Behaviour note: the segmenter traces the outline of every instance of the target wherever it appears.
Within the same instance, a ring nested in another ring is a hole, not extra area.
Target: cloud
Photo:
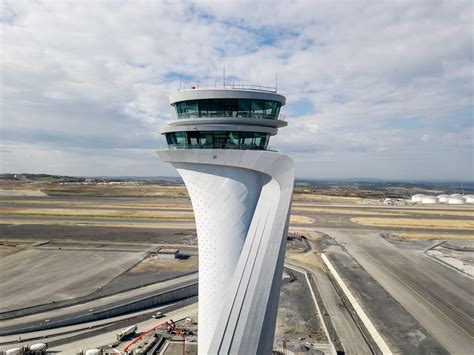
[[[2,171],[28,171],[88,175],[121,175],[125,166],[136,175],[172,174],[153,154],[154,149],[165,143],[158,130],[172,116],[167,97],[178,86],[179,76],[185,83],[219,81],[223,65],[231,81],[272,85],[278,72],[278,90],[287,97],[286,115],[290,125],[269,143],[295,158],[299,177],[333,177],[436,178],[473,179],[473,30],[473,6],[471,2],[349,2],[297,1],[289,3],[218,2],[112,2],[3,1],[1,15],[1,150]],[[451,169],[440,171],[439,164],[449,165]],[[141,154],[147,157],[146,161],[136,158]]]

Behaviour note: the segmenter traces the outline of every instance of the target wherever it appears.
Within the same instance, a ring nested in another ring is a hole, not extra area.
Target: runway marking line
[[[417,296],[423,301],[431,308],[445,317],[464,333],[471,338],[473,338],[474,337],[470,334],[463,328],[451,318],[442,311],[436,307],[416,290],[407,284],[403,281],[389,269],[382,265],[371,255],[363,249],[359,248],[362,252],[372,259],[378,266],[384,269],[388,272],[404,286],[407,288]],[[460,312],[464,315],[465,315],[464,312]]]
[[[364,325],[371,335],[373,339],[383,354],[392,354],[390,349],[382,337],[361,307],[356,300],[349,289],[345,284],[325,254],[321,253],[322,259],[334,277],[356,312],[360,318]]]

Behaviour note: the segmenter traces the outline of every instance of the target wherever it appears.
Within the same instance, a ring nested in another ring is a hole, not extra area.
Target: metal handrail
[[[212,111],[207,114],[203,115],[201,110],[201,114],[195,113],[177,113],[177,119],[188,118],[214,118],[218,117],[241,118],[247,118],[266,119],[281,120],[286,121],[286,115],[280,113],[277,118],[276,116],[271,114],[255,113],[248,111]]]
[[[168,144],[168,148],[171,149],[222,149],[245,150],[268,150],[264,147],[255,145],[230,145],[226,144],[222,146],[206,145],[200,145],[190,144],[184,143],[186,144]]]
[[[204,89],[210,89],[214,88],[239,90],[240,89],[245,90],[249,90],[269,92],[276,93],[277,91],[277,87],[266,86],[254,84],[233,83],[231,84],[221,84],[215,83],[214,85],[205,83],[207,84],[198,84],[186,85],[178,87],[177,91],[187,90]]]

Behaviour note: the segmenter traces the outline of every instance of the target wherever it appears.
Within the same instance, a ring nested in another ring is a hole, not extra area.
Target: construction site
[[[0,201],[0,284],[2,300],[0,308],[0,350],[5,354],[197,354],[198,324],[198,259],[196,232],[191,205],[183,185],[85,185],[34,184],[24,182],[5,184]],[[409,354],[462,353],[472,348],[472,317],[473,258],[474,242],[473,205],[433,204],[413,203],[409,197],[406,205],[370,204],[366,198],[323,195],[296,189],[286,246],[286,256],[275,332],[274,351],[283,354],[332,354],[405,353]]]

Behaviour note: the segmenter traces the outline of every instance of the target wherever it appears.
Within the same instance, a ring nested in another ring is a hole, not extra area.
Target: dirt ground
[[[301,215],[293,215],[293,213],[290,217],[290,223],[299,224],[310,224],[314,223],[314,219],[310,217]]]
[[[1,311],[7,311],[60,301],[68,300],[87,295],[108,283],[141,260],[145,256],[143,252],[106,251],[102,250],[93,251],[89,249],[51,249],[29,248],[0,258],[0,292],[2,299]]]
[[[4,257],[8,255],[13,254],[22,250],[28,249],[34,243],[30,242],[8,241],[0,241],[0,258]]]
[[[141,262],[128,271],[131,273],[145,273],[152,272],[160,270],[166,270],[172,272],[180,271],[181,272],[189,272],[187,271],[197,270],[198,262],[197,256],[190,256],[184,259],[179,259],[167,260],[161,259],[154,257],[149,256]]]
[[[276,339],[286,339],[297,342],[301,337],[308,341],[319,342],[327,342],[326,336],[318,318],[318,314],[313,302],[311,302],[311,294],[303,274],[286,269],[281,289],[276,331]]]

